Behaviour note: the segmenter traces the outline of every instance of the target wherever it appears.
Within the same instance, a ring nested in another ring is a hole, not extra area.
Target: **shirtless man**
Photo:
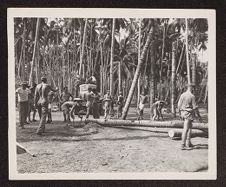
[[[92,93],[92,88],[89,87],[88,90],[88,92],[86,96],[86,101],[87,99],[86,106],[87,108],[86,119],[88,119],[91,111],[93,100],[95,96],[93,92]]]
[[[82,100],[79,101],[79,100],[74,99],[74,101],[67,101],[63,103],[61,107],[63,112],[66,117],[66,120],[67,126],[70,125],[71,120],[70,119],[70,115],[74,120],[74,114],[77,113],[78,113],[78,117],[79,116],[79,112],[82,107]]]
[[[60,101],[61,105],[65,102],[70,100],[70,97],[73,101],[73,96],[68,92],[68,88],[66,87],[64,87],[64,91],[63,92],[60,96]],[[66,117],[64,114],[63,118],[64,116],[64,122],[66,122]]]
[[[161,100],[157,100],[152,106],[151,109],[153,112],[153,118],[151,119],[155,120],[159,120],[160,116],[162,119],[163,122],[164,120],[164,119],[162,115],[162,109],[165,105],[165,102]]]
[[[138,120],[142,120],[143,119],[143,115],[145,104],[146,103],[148,98],[147,95],[144,94],[144,92],[141,94],[140,95],[139,101],[140,100],[138,108]]]
[[[117,110],[117,118],[121,117],[122,113],[122,111],[124,103],[124,98],[121,91],[120,90],[117,102],[118,107]]]
[[[35,122],[36,120],[35,121],[36,112],[36,108],[34,106],[34,99],[35,91],[37,84],[35,83],[34,82],[33,87],[30,88],[30,92],[28,96],[28,104],[29,102],[28,109],[28,119],[30,123],[31,121],[30,115],[33,110],[33,116],[32,121]]]
[[[42,77],[41,80],[42,82],[36,86],[35,95],[34,99],[35,103],[35,107],[39,109],[38,110],[41,115],[41,119],[36,133],[38,134],[36,135],[42,135],[43,132],[44,134],[45,128],[46,119],[48,112],[48,95],[50,91],[51,91],[55,92],[59,90],[58,89],[54,89],[50,86],[47,83],[47,79],[44,77]]]
[[[106,94],[104,96],[104,100],[102,101],[106,102],[104,104],[104,108],[105,112],[104,119],[107,119],[107,117],[109,114],[110,109],[112,100],[109,90],[108,90]]]

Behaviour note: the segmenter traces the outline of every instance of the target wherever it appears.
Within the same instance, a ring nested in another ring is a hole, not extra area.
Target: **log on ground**
[[[206,137],[208,136],[208,132],[207,131],[203,131],[198,129],[192,129],[191,133],[191,137]],[[169,137],[172,138],[181,138],[183,130],[184,129],[171,129],[168,133]]]
[[[107,126],[122,126],[147,127],[165,128],[183,128],[183,121],[176,120],[172,121],[158,121],[140,120],[142,121],[134,120],[135,121],[129,120],[122,120],[118,119],[112,120],[113,119],[108,120],[100,119],[86,119],[86,123],[92,122],[97,123],[100,125]],[[208,129],[208,124],[202,123],[193,123],[193,129]]]

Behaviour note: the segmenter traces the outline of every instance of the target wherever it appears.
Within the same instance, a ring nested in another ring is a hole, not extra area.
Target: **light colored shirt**
[[[28,101],[28,96],[30,92],[31,94],[31,91],[30,90],[26,88],[25,90],[21,87],[17,89],[16,92],[18,95],[18,102],[23,102]]]
[[[188,90],[187,91],[183,93],[180,97],[179,101],[178,102],[178,107],[180,110],[191,111],[197,108],[198,107],[195,100],[195,96]]]

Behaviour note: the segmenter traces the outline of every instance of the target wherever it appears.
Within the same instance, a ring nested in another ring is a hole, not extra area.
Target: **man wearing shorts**
[[[195,112],[198,116],[201,123],[202,120],[201,117],[199,113],[198,107],[195,100],[195,96],[193,95],[194,91],[194,84],[189,84],[186,92],[185,92],[181,95],[179,100],[178,103],[178,107],[180,114],[181,117],[184,121],[184,126],[182,136],[181,149],[184,150],[188,150],[192,149],[193,146],[191,142],[191,136],[192,124],[194,117]]]
[[[142,120],[143,118],[143,110],[144,112],[145,103],[146,103],[148,98],[147,95],[144,94],[144,91],[143,94],[140,94],[140,99],[139,97],[140,100],[138,108],[138,113],[139,117],[138,115],[138,120]]]

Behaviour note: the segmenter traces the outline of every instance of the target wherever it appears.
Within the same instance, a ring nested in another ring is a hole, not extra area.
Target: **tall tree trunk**
[[[26,21],[24,20],[23,19],[24,23],[23,21],[24,26],[22,38],[22,43],[20,57],[19,62],[19,64],[18,71],[19,69],[18,73],[20,77],[20,78],[23,82],[25,79],[25,43],[26,27]]]
[[[159,98],[162,98],[162,67],[163,61],[165,50],[165,37],[166,27],[166,23],[164,23],[163,32],[162,50],[160,64],[160,70],[159,74],[160,80],[160,85],[159,86],[160,88],[159,91],[160,89]]]
[[[196,85],[196,54],[192,54],[192,59],[191,57],[192,61],[192,83]]]
[[[113,68],[114,52],[114,42],[115,36],[114,38],[115,32],[115,18],[113,18],[112,23],[112,29],[111,44],[111,52],[110,67],[110,95],[113,96]]]
[[[183,45],[179,59],[178,64],[176,71],[176,75],[178,73],[182,60],[184,52],[185,45],[183,42]]]
[[[176,42],[173,42],[172,45],[172,67],[170,68],[172,68],[171,72],[172,70],[171,75],[171,112],[173,113],[174,117],[176,117],[175,102],[175,78],[176,78],[175,74],[176,76],[175,72],[176,66],[175,68],[176,64],[176,45],[175,47]]]
[[[185,18],[186,30],[186,57],[187,71],[187,79],[189,85],[191,83],[190,70],[189,59],[188,44],[188,22],[187,18]]]
[[[84,28],[83,37],[82,46],[80,46],[80,59],[79,74],[80,79],[82,77],[82,73],[83,61],[84,45],[85,45],[86,35],[87,26],[88,18],[85,18],[85,24]]]
[[[127,99],[125,105],[123,109],[122,119],[126,119],[130,104],[132,100],[133,96],[136,86],[138,79],[139,76],[142,68],[142,65],[144,62],[148,49],[149,46],[153,37],[154,28],[152,25],[149,32],[144,46],[142,52],[140,59],[140,63],[137,66],[135,74],[131,85]]]
[[[152,44],[150,46],[151,62],[151,68],[150,83],[150,108],[151,108],[155,101],[156,88],[155,86],[156,82],[155,84],[156,80],[155,75],[155,45],[154,41],[150,43]],[[152,111],[151,109],[150,114],[150,120],[152,120],[152,115],[153,117]]]
[[[32,86],[33,86],[33,81],[34,83],[33,79],[34,67],[35,55],[36,57],[37,44],[39,36],[38,37],[39,33],[40,19],[41,18],[37,18],[36,28],[35,37],[35,41],[34,46],[32,59],[31,63],[31,67],[29,79],[29,85]]]
[[[122,64],[121,63],[123,62],[119,61],[118,64],[118,92],[121,92],[122,90],[122,83],[121,72],[121,68]]]
[[[104,80],[103,82],[104,78],[104,67],[103,56],[103,52],[101,44],[100,45],[100,60],[101,64],[100,69],[100,86],[101,90],[100,91],[102,95],[104,92]]]
[[[142,19],[140,19],[139,22],[139,34],[138,49],[138,65],[140,62],[140,58],[141,52],[140,54],[141,50],[141,25]],[[140,93],[140,83],[141,75],[139,75],[137,89],[137,109],[139,105]],[[144,73],[145,75],[145,72]]]

